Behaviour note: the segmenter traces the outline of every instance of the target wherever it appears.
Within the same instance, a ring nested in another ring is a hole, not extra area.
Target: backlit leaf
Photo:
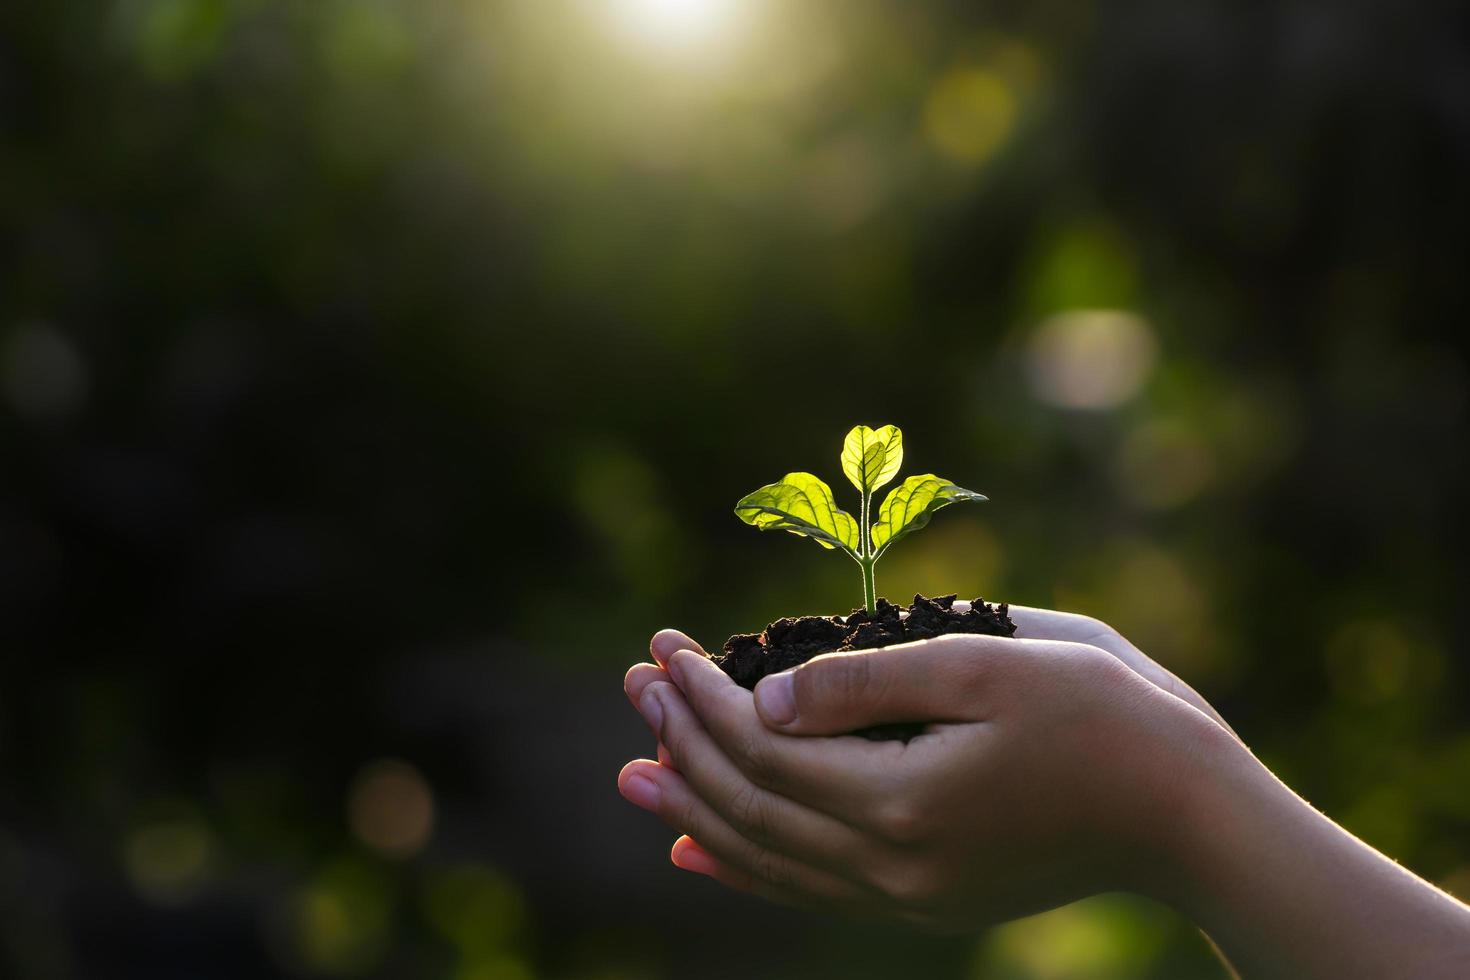
[[[859,491],[869,493],[888,483],[901,467],[903,454],[901,430],[891,424],[876,430],[860,425],[853,428],[846,436],[841,458],[844,473]]]
[[[809,473],[797,472],[787,474],[781,481],[763,487],[743,498],[736,506],[735,512],[740,519],[762,530],[783,530],[812,538],[825,548],[839,548],[856,558],[859,538],[857,522],[852,516],[835,505],[831,489],[823,481]]]
[[[928,524],[934,512],[950,503],[974,500],[983,501],[989,499],[983,495],[957,486],[932,474],[911,476],[890,492],[883,502],[871,530],[871,539],[878,557],[893,543]]]

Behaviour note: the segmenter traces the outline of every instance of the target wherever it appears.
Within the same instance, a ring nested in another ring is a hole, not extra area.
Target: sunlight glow
[[[607,0],[622,32],[643,43],[661,48],[682,49],[707,46],[720,39],[734,26],[741,7],[739,0]]]

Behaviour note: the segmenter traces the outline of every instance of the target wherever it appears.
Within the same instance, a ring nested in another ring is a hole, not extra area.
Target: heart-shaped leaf
[[[901,467],[903,454],[901,430],[891,424],[876,430],[859,424],[846,435],[841,458],[844,473],[859,491],[868,494],[888,483]]]
[[[797,472],[787,474],[781,481],[763,487],[746,496],[736,505],[735,512],[740,519],[762,530],[783,530],[812,538],[825,548],[839,548],[856,559],[859,539],[857,522],[852,516],[835,505],[831,489],[820,479],[809,473]]]
[[[871,539],[877,556],[881,556],[893,543],[926,525],[935,511],[952,503],[972,500],[983,501],[989,499],[979,493],[962,488],[932,474],[925,474],[910,477],[890,492],[883,502],[871,530]]]

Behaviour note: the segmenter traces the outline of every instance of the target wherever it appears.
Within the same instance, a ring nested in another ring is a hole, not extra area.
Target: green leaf
[[[871,539],[878,557],[893,543],[926,525],[935,511],[954,502],[988,500],[984,495],[957,486],[933,474],[925,474],[910,477],[890,492],[880,507],[877,520],[871,528]]]
[[[901,430],[891,424],[876,430],[860,425],[853,428],[846,436],[841,458],[844,473],[858,490],[866,494],[876,490],[890,481],[901,467],[903,454]]]
[[[840,548],[856,559],[859,538],[857,520],[835,505],[831,489],[820,479],[809,473],[796,472],[787,474],[781,481],[763,487],[746,496],[736,505],[735,512],[740,519],[762,530],[782,530],[812,538],[826,549]]]

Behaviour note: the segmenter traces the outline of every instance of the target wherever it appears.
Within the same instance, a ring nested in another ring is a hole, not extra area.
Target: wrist
[[[1334,845],[1350,839],[1281,782],[1241,743],[1222,732],[1199,757],[1190,778],[1182,782],[1175,830],[1167,840],[1168,881],[1155,896],[1200,928],[1241,975],[1280,977],[1353,975],[1350,960],[1334,962],[1326,971],[1303,937],[1326,932],[1322,922],[1346,921],[1327,907],[1353,889],[1349,879],[1329,873],[1325,878],[1311,871],[1344,863]]]
[[[1261,816],[1278,810],[1284,804],[1299,801],[1263,767],[1235,735],[1200,715],[1170,738],[1171,758],[1160,768],[1163,774],[1150,798],[1150,819],[1145,823],[1147,843],[1137,879],[1130,889],[1171,907],[1207,930],[1222,875],[1243,859],[1252,835],[1260,832],[1260,826],[1242,826],[1243,815]]]

